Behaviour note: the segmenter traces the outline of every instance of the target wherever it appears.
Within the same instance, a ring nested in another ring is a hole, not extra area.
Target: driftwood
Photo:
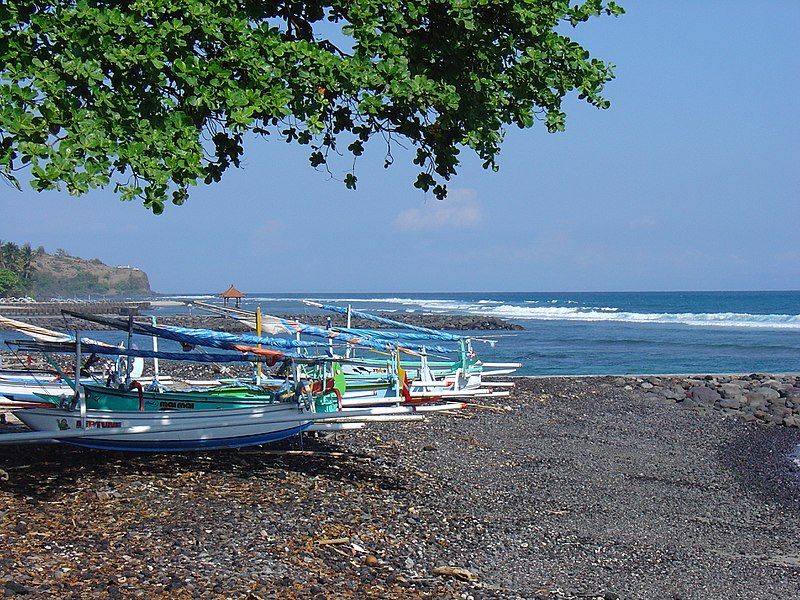
[[[342,538],[325,539],[317,540],[317,544],[325,546],[328,545],[339,545],[346,544],[350,542],[350,537],[340,537]]]
[[[475,574],[463,567],[449,566],[437,566],[432,569],[432,573],[436,575],[456,578],[465,581],[475,581],[479,578]]]

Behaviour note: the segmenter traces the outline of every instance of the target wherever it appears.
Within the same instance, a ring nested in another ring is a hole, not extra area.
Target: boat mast
[[[159,360],[156,356],[154,359],[154,382],[157,388],[161,389],[158,384],[159,370]],[[152,347],[154,352],[158,352],[158,340],[157,336],[153,335],[152,338]],[[151,316],[151,323],[154,327],[157,325],[155,316]]]
[[[130,387],[131,380],[130,376],[133,368],[132,357],[128,354],[126,362],[126,368],[125,387],[128,388]],[[132,346],[133,326],[133,316],[129,314],[128,319],[128,332],[127,349],[130,350]]]
[[[84,395],[80,393],[80,381],[81,359],[81,344],[80,331],[76,329],[76,357],[75,368],[74,387],[75,399],[79,400],[80,410],[81,428],[86,429],[86,413],[87,409]]]
[[[352,319],[351,304],[347,304],[346,323],[346,327],[349,331],[351,329]],[[346,358],[351,358],[351,345],[347,343],[346,348],[346,355],[345,353]]]
[[[255,313],[256,335],[261,338],[262,330],[262,314],[260,305],[258,305]],[[256,385],[260,386],[262,378],[262,365],[260,361],[256,367]],[[256,345],[258,349],[262,349],[262,345],[260,343]]]

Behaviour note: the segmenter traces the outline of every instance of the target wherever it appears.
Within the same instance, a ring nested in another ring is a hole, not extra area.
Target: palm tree
[[[16,273],[18,271],[17,266],[17,256],[19,249],[15,243],[11,242],[4,243],[0,251],[0,256],[2,256],[3,267]]]
[[[25,282],[29,281],[34,270],[33,263],[34,253],[31,247],[30,243],[25,243],[21,249],[17,252],[17,263],[21,279]]]

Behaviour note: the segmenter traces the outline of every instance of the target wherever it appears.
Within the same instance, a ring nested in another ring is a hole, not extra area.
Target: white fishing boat
[[[68,410],[57,408],[29,408],[14,410],[13,414],[35,432],[46,433],[50,438],[85,447],[113,450],[163,452],[225,448],[262,444],[280,440],[300,433],[310,425],[312,421],[302,420],[303,412],[295,402],[254,408],[220,410],[156,412],[89,410],[82,416],[80,410]]]
[[[264,406],[239,409],[150,412],[130,411],[87,410],[84,405],[73,408],[29,408],[13,410],[14,415],[34,431],[0,435],[0,444],[12,444],[46,442],[60,442],[98,449],[141,452],[177,452],[242,447],[278,441],[301,433],[312,427],[317,430],[339,430],[361,428],[365,422],[408,420],[417,420],[423,413],[455,410],[465,408],[463,402],[420,407],[372,407],[367,409],[317,413],[307,408],[303,403],[288,402]]]

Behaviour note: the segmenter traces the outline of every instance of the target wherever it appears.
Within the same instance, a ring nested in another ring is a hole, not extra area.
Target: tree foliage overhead
[[[230,166],[239,166],[246,134],[272,135],[308,147],[311,165],[324,168],[336,154],[361,155],[367,142],[377,137],[390,165],[394,143],[414,146],[420,171],[415,186],[445,196],[444,182],[457,172],[460,148],[471,147],[490,169],[494,167],[506,126],[531,127],[538,118],[552,132],[564,129],[563,99],[570,91],[601,109],[609,105],[600,93],[612,76],[611,66],[595,58],[563,32],[595,16],[623,12],[613,0],[582,0],[572,6],[568,0],[249,0],[7,0],[0,4],[0,175],[17,184],[16,171],[28,168],[35,190],[57,189],[63,184],[72,195],[112,184],[123,199],[141,198],[156,214],[167,200],[180,204],[187,198],[189,186],[218,181]],[[350,169],[343,181],[353,188],[357,179]]]

